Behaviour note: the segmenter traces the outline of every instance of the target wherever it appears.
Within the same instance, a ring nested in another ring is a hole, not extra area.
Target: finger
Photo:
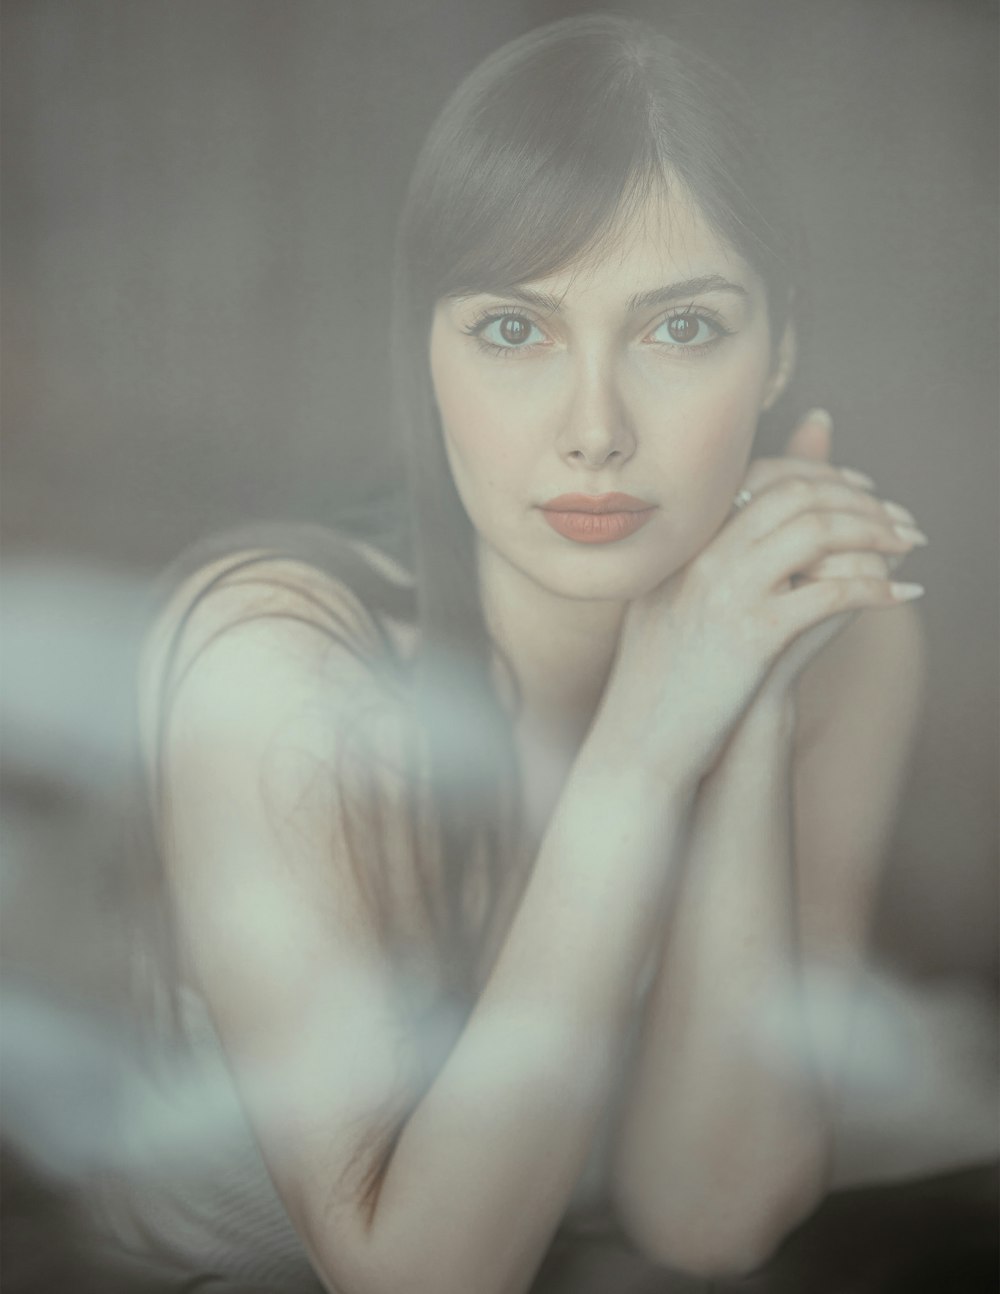
[[[864,577],[812,581],[774,598],[775,613],[773,622],[780,644],[786,645],[812,626],[842,613],[869,608],[891,608],[921,596],[924,591],[921,585]]]
[[[828,555],[806,570],[796,573],[796,579],[800,582],[810,579],[833,578],[848,578],[858,576],[868,576],[876,578],[885,578],[887,574],[901,558],[895,554],[886,554],[858,551],[850,551]]]
[[[836,578],[862,575],[883,576],[896,570],[905,559],[906,554],[890,553],[877,554],[873,553],[845,553],[832,555],[823,559],[803,575],[808,578]]]
[[[748,467],[742,485],[756,495],[782,479],[795,476],[810,480],[825,480],[847,483],[870,492],[876,486],[872,478],[851,468],[841,467],[817,460],[787,456],[777,457],[764,457],[753,460]]]
[[[785,521],[769,534],[757,541],[752,553],[753,561],[746,583],[748,589],[755,588],[759,591],[782,584],[794,574],[806,571],[825,558],[841,553],[872,552],[879,554],[903,554],[921,542],[920,532],[897,527],[886,521],[852,512],[813,511],[799,514]]]
[[[789,437],[785,450],[788,456],[817,462],[829,463],[832,434],[832,418],[827,410],[820,408],[816,408],[809,411],[800,421]]]
[[[912,526],[912,514],[898,505],[881,501],[870,494],[841,481],[825,479],[811,479],[801,476],[786,476],[758,495],[754,495],[749,503],[729,521],[727,529],[734,543],[746,543],[758,540],[800,514],[834,511],[864,515],[883,524]]]

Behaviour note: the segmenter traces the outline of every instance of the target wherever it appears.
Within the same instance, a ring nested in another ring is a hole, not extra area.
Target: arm
[[[754,1266],[764,1259],[786,1232],[813,1208],[827,1182],[838,1077],[846,1055],[852,1001],[862,967],[885,849],[918,716],[924,673],[921,629],[912,607],[864,614],[818,657],[799,683],[797,702],[783,701],[780,688],[764,688],[699,794],[685,874],[655,983],[617,1161],[617,1194],[625,1223],[649,1246],[698,1266],[712,1265],[727,1248],[722,1221],[730,1217],[745,1243],[732,1246],[735,1266]],[[766,997],[784,984],[793,991],[780,994],[781,1038],[794,1040],[770,1061],[755,1032],[767,1028]],[[800,970],[834,972],[840,985],[832,1000],[813,998],[824,981],[797,983]],[[820,1025],[813,1049],[805,1045],[806,1035]],[[683,1195],[671,1183],[685,1181]]]
[[[656,915],[693,785],[656,786],[590,741],[579,756],[545,836],[528,885],[485,989],[429,1086],[420,1090],[420,1044],[395,1008],[391,976],[347,872],[334,783],[339,697],[367,686],[362,670],[303,625],[289,619],[248,622],[217,637],[189,670],[174,704],[169,751],[169,875],[191,971],[210,1006],[271,1174],[326,1286],[353,1294],[508,1292],[527,1289],[566,1207],[608,1096],[638,967],[654,946]],[[372,1216],[362,1207],[356,1186],[358,1155],[387,1114],[400,1126]],[[222,621],[231,622],[245,609],[238,590],[213,595]],[[292,600],[270,610],[309,611]]]
[[[825,1146],[814,1078],[807,1067],[774,1070],[760,1050],[754,1023],[764,998],[796,975],[797,958],[792,870],[792,764],[795,710],[790,700],[762,695],[752,706],[699,795],[688,855],[647,1006],[643,1031],[613,1165],[613,1189],[622,1220],[640,1248],[658,1260],[708,1275],[747,1271],[759,1265],[785,1231],[814,1206],[821,1181]]]
[[[450,1058],[403,1131],[381,1194],[371,1238],[372,1248],[390,1256],[397,1275],[384,1286],[395,1291],[403,1272],[424,1271],[414,1290],[526,1290],[565,1211],[611,1089],[634,985],[643,958],[651,951],[657,918],[688,799],[683,787],[653,787],[631,772],[611,774],[612,763],[585,753],[571,774],[538,854],[534,870],[493,972]]]
[[[786,1231],[813,1208],[823,1190],[830,1149],[820,1074],[807,1047],[781,1058],[762,1050],[759,1020],[763,1006],[780,994],[794,1014],[793,1032],[802,1036],[806,1010],[798,980],[801,935],[795,883],[799,822],[796,794],[814,783],[799,776],[794,683],[805,664],[852,619],[851,599],[862,595],[894,611],[903,625],[915,623],[885,586],[885,564],[913,545],[908,536],[886,538],[879,503],[856,491],[850,538],[834,520],[814,518],[809,527],[826,568],[843,563],[836,582],[811,581],[801,597],[828,599],[829,613],[787,645],[716,760],[697,765],[714,769],[702,784],[691,849],[648,1012],[656,1021],[643,1040],[613,1176],[623,1220],[643,1250],[656,1259],[716,1275],[757,1266]],[[633,666],[669,660],[683,681],[682,662],[693,641],[680,617],[666,617],[676,641],[656,652],[655,629],[641,612],[629,624],[625,658],[633,668],[618,671],[601,704],[620,717],[631,709],[613,685],[640,675]],[[875,867],[881,841],[866,834],[872,822],[884,828],[894,806],[901,756],[888,745],[882,753],[886,774],[864,771],[872,812],[858,807],[858,832],[843,835],[844,850]],[[679,740],[694,701],[715,705],[733,679],[725,654],[699,652],[713,682],[700,678],[696,690],[668,687],[662,727],[699,764]],[[769,534],[763,509],[803,495],[801,479],[779,496],[784,465],[778,463],[774,496],[758,505],[757,534]],[[863,750],[844,739],[831,742],[832,723],[823,745],[857,774]],[[726,603],[726,644],[738,643],[745,629],[736,598]],[[725,588],[723,568],[711,554],[707,597]],[[879,707],[847,686],[846,695],[878,726]],[[648,729],[660,727],[648,701],[656,688],[632,692],[645,701]],[[878,659],[892,671],[905,670],[907,658],[889,652]],[[854,895],[848,884],[840,907],[850,911]],[[754,555],[753,546],[738,538],[738,553]],[[819,794],[827,804],[831,785],[825,780]],[[782,605],[791,609],[799,595],[792,591]],[[833,706],[844,708],[843,689]],[[864,623],[882,618],[863,612]]]
[[[806,1022],[823,1085],[832,1142],[831,1183],[838,1177],[837,1130],[844,1117],[845,1077],[870,957],[868,947],[889,841],[921,714],[926,675],[926,650],[921,620],[913,608],[892,615],[861,617],[814,667],[804,682],[802,709],[811,717],[810,735],[796,761],[797,844],[797,910],[805,971]],[[848,679],[851,692],[851,704],[837,704]]]
[[[325,1281],[351,1294],[430,1290],[512,1294],[528,1286],[570,1196],[612,1085],[613,1058],[621,1049],[639,969],[654,950],[681,831],[697,784],[731,734],[776,658],[804,632],[844,610],[893,602],[884,580],[859,579],[776,597],[779,581],[829,550],[865,546],[896,552],[904,545],[876,507],[828,470],[821,476],[778,485],[664,584],[628,606],[609,683],[551,822],[492,974],[448,1054],[426,1064],[427,1043],[401,1011],[390,966],[356,882],[339,778],[343,706],[370,688],[366,667],[300,622],[315,615],[315,598],[282,602],[285,580],[266,602],[269,617],[218,635],[184,677],[170,728],[167,808],[168,872],[191,972],[209,1004],[273,1178]],[[391,877],[416,915],[420,897],[404,828],[390,854]],[[370,1209],[357,1167],[380,1170],[381,1192]],[[395,819],[391,786],[382,807]],[[389,769],[406,767],[387,750]],[[511,1063],[497,1078],[498,1057]]]

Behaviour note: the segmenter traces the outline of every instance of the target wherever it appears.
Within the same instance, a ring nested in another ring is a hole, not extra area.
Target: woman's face
[[[430,363],[448,459],[461,500],[478,534],[480,563],[505,562],[545,588],[567,597],[629,600],[651,590],[701,550],[724,520],[745,472],[760,411],[777,396],[779,388],[763,284],[746,262],[717,236],[690,202],[675,198],[648,208],[601,257],[546,278],[438,302],[431,331]],[[596,496],[613,493],[630,495],[648,510],[598,521],[544,509],[546,502],[570,494]]]

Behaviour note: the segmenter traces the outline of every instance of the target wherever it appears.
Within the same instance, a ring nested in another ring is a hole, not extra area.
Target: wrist
[[[635,743],[615,740],[598,727],[591,730],[577,754],[574,770],[581,780],[594,779],[603,786],[624,785],[642,794],[650,805],[681,809],[695,798],[700,779],[700,771],[679,755],[676,759],[665,758],[661,752],[655,758]]]

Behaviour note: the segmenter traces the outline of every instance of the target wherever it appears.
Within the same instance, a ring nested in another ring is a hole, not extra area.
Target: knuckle
[[[850,581],[846,581],[847,587],[845,591],[845,605],[852,607],[857,607],[864,603],[869,601],[880,592],[882,582],[869,577],[863,576]]]
[[[864,531],[870,547],[880,548],[888,542],[893,543],[896,537],[893,531],[883,522],[876,518],[870,518],[863,521]]]
[[[806,479],[799,475],[787,479],[785,486],[786,492],[792,504],[800,508],[804,508],[813,500],[814,488]]]
[[[854,569],[852,573],[877,579],[884,578],[891,568],[890,562],[886,557],[877,553],[858,555],[854,562]]]
[[[852,603],[856,585],[854,581],[846,580],[835,580],[829,582],[826,587],[826,601],[828,608],[835,611],[844,609]]]
[[[806,524],[808,536],[817,545],[825,548],[830,545],[835,535],[836,528],[833,517],[827,512],[810,512],[806,520]]]
[[[829,577],[846,578],[875,572],[875,568],[867,555],[855,553],[838,553],[824,557],[817,563],[812,572],[813,576],[817,578]]]
[[[795,480],[801,478],[802,472],[795,460],[784,458],[773,458],[770,463],[769,471],[776,488],[785,487]]]

